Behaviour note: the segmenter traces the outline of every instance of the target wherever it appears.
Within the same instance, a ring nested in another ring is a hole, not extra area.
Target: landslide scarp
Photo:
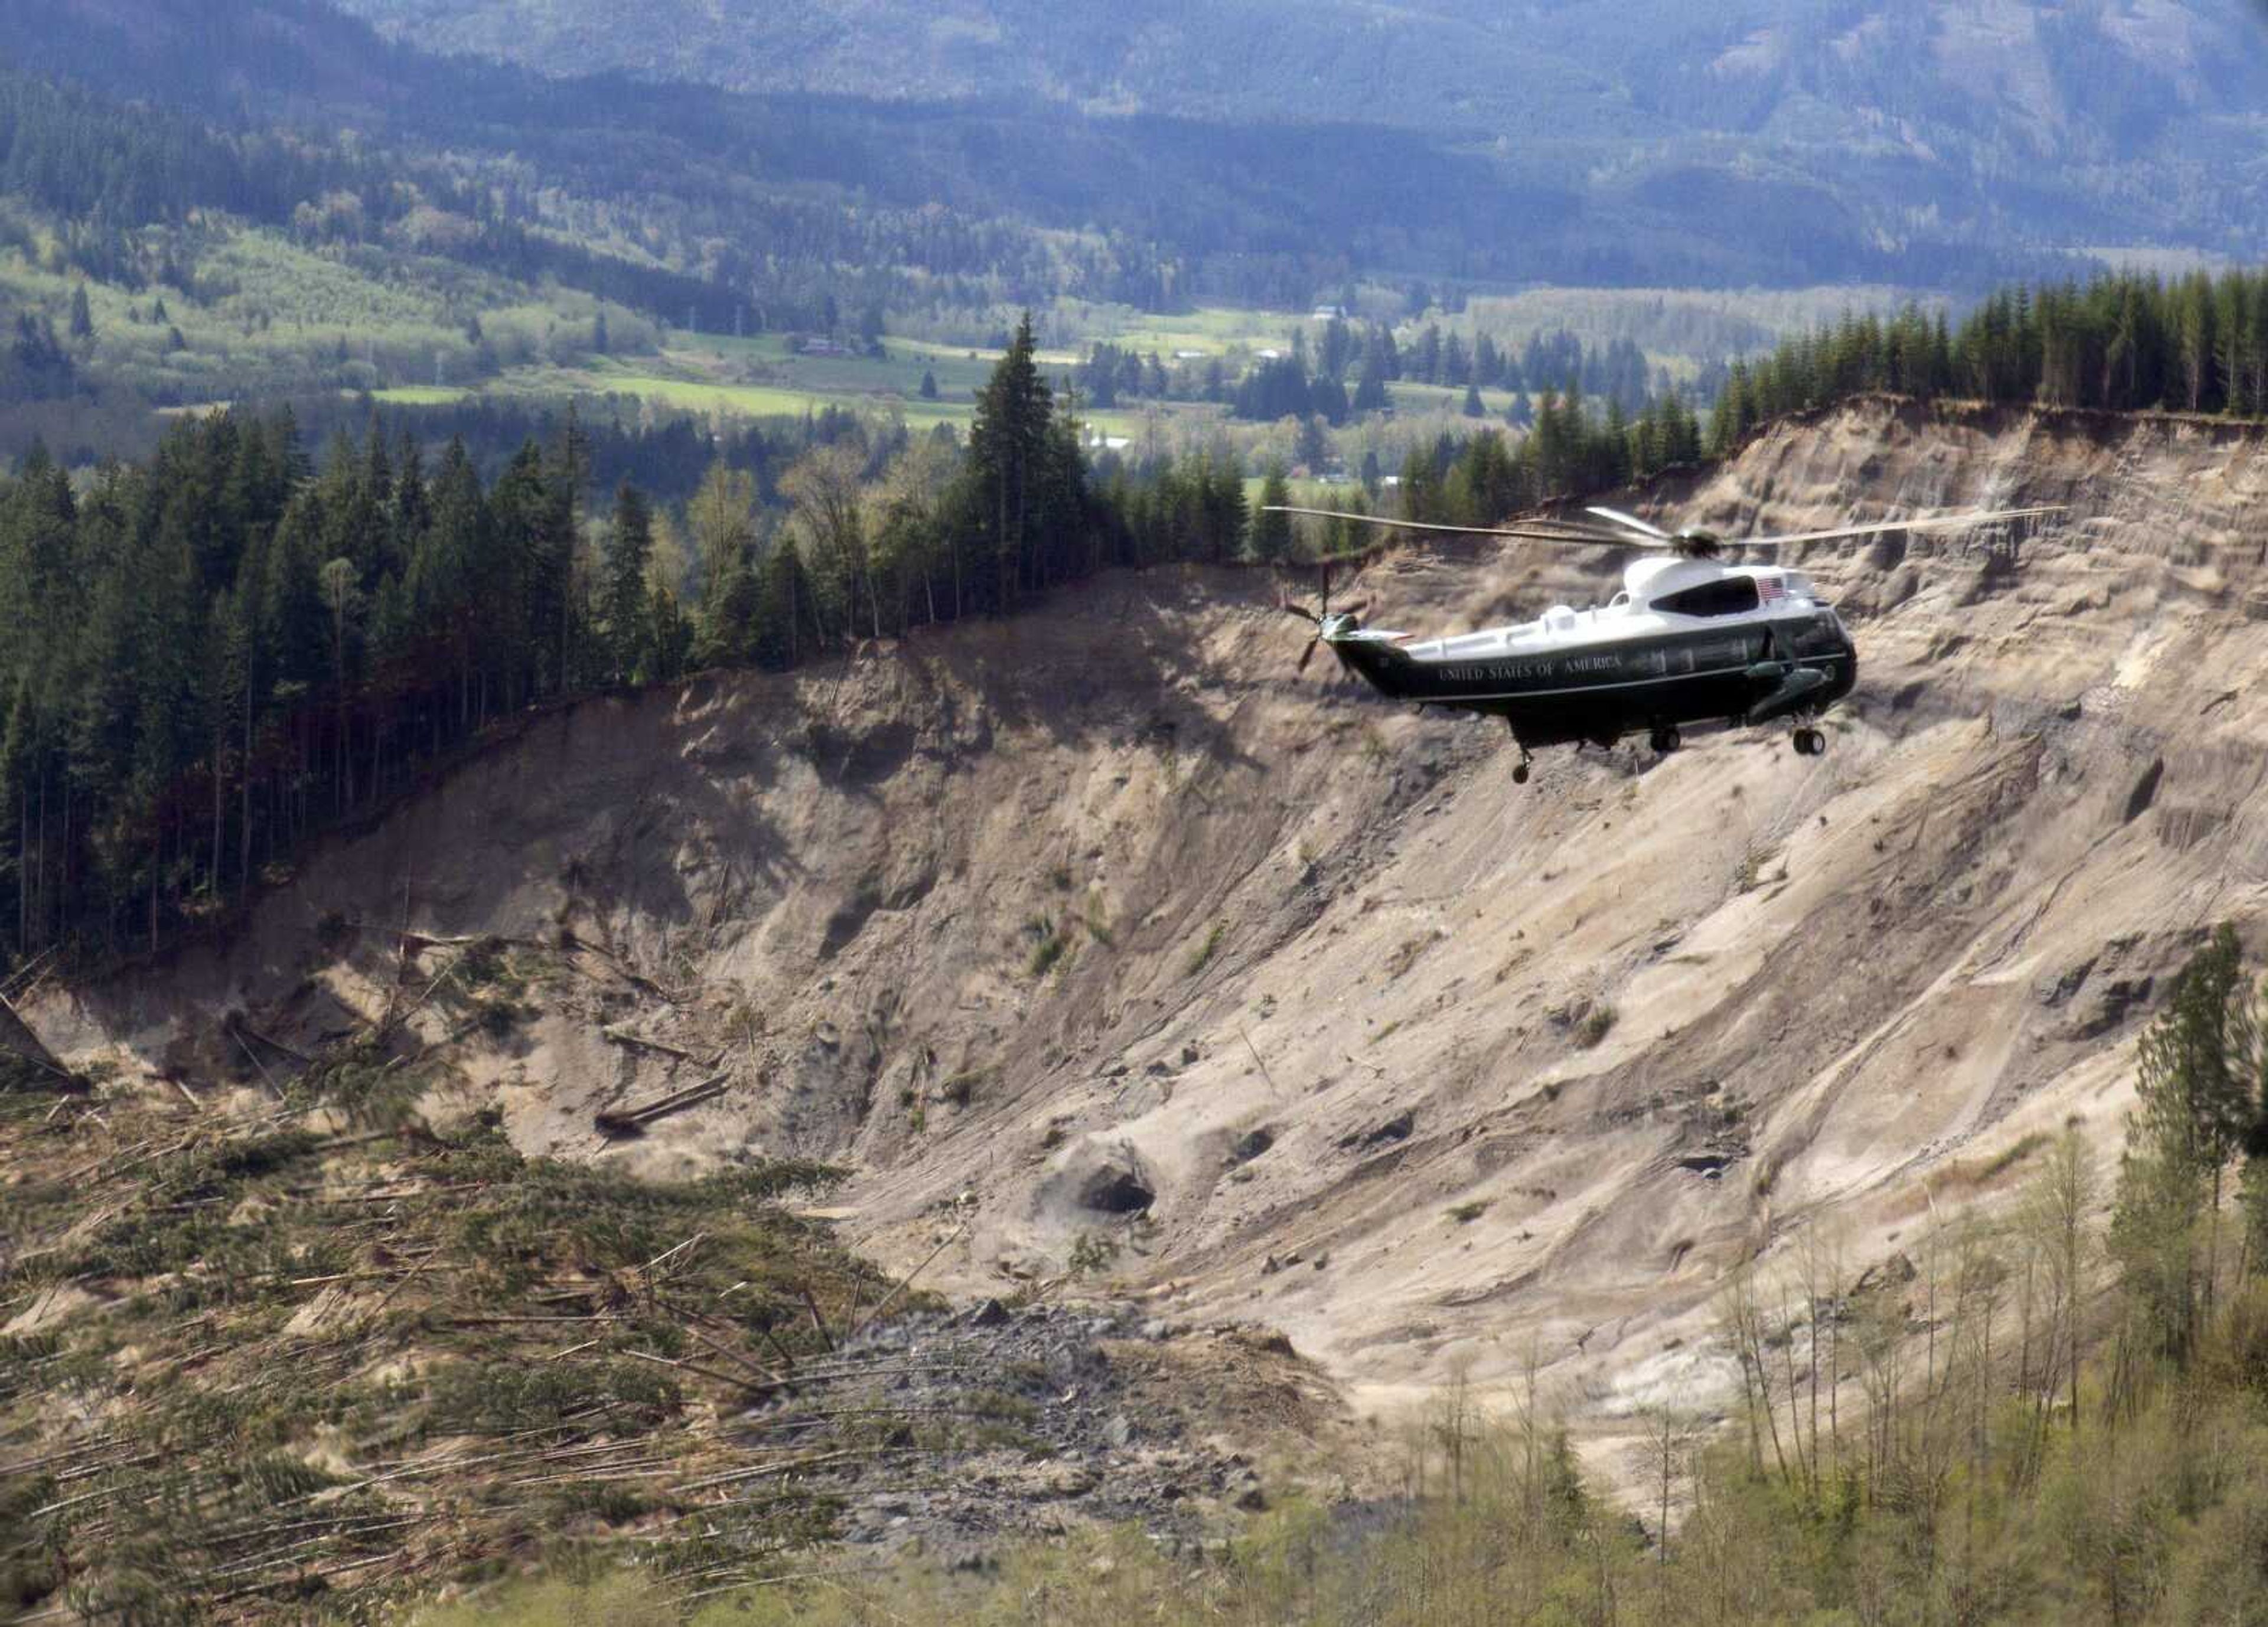
[[[1706,1307],[1726,1270],[1832,1217],[1857,1267],[1896,1250],[1933,1179],[2074,1117],[2111,1150],[2124,1103],[2126,1043],[2159,982],[2210,921],[2256,915],[2267,853],[2261,441],[2255,431],[2191,423],[1866,405],[1776,427],[1698,483],[1645,494],[1718,531],[1801,527],[1927,508],[2066,503],[2067,520],[2015,536],[1894,539],[1798,552],[1857,628],[1862,688],[1815,761],[1762,733],[1707,737],[1677,755],[1557,754],[1515,791],[1507,742],[1484,724],[1395,712],[1349,685],[1291,675],[1300,640],[1258,574],[1193,570],[1110,578],[1009,622],[944,631],[790,679],[729,674],[541,718],[419,801],[311,857],[236,939],[111,984],[46,995],[32,1014],[58,1050],[209,1086],[261,1087],[254,1034],[305,1056],[386,1022],[396,1045],[441,1059],[522,1150],[662,1175],[780,1156],[838,1160],[853,1172],[837,1204],[853,1240],[951,1288],[1084,1274],[1154,1292],[1162,1316],[1270,1322],[1344,1377],[1388,1395],[1461,1367],[1501,1374],[1534,1348],[1606,1414],[1668,1385],[1719,1381]],[[1610,592],[1613,565],[1462,547],[1389,557],[1363,580],[1378,625],[1461,628]],[[523,979],[502,1014],[450,1004],[449,967],[490,939]]]

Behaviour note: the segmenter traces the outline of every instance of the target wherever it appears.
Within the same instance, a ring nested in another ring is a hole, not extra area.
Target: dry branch
[[[620,1027],[608,1026],[600,1029],[602,1037],[617,1044],[647,1049],[688,1062],[701,1062],[704,1060],[692,1052],[672,1044],[637,1034]],[[707,1065],[713,1066],[724,1055],[721,1051],[705,1060]]]
[[[910,1285],[922,1272],[950,1247],[967,1234],[974,1218],[973,1214],[963,1219],[960,1226],[938,1244],[932,1253],[911,1270],[864,1318],[851,1323],[845,1338],[853,1340],[861,1330],[880,1316]]]
[[[312,1059],[298,1049],[255,1028],[239,1012],[232,1012],[225,1020],[224,1027],[233,1034],[256,1041],[280,1054],[304,1065],[312,1065]]]
[[[594,1126],[603,1133],[613,1135],[635,1133],[652,1122],[721,1094],[730,1086],[730,1071],[718,1073],[699,1083],[636,1108],[602,1109],[594,1115]]]

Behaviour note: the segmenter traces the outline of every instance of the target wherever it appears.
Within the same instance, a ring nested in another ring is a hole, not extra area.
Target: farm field
[[[892,418],[916,431],[968,424],[1015,313],[1006,307],[957,328],[888,313],[876,355],[850,334],[832,341],[775,331],[740,337],[673,327],[575,290],[525,284],[413,252],[382,262],[366,253],[314,246],[222,216],[199,217],[161,239],[185,272],[174,284],[128,289],[52,269],[54,223],[29,210],[9,219],[15,243],[0,248],[0,304],[43,313],[60,331],[82,291],[92,332],[73,337],[72,357],[85,379],[125,385],[166,414],[291,394],[333,393],[399,407],[438,408],[475,400],[609,401],[647,416],[688,414],[715,421],[798,418],[834,409]],[[1855,287],[1765,291],[1540,289],[1471,296],[1395,326],[1405,350],[1428,325],[1467,339],[1486,331],[1507,351],[1563,331],[1594,347],[1626,339],[1672,379],[1688,381],[1704,365],[1851,310],[1887,310],[1904,297],[1899,290]],[[1034,311],[1042,368],[1059,379],[1099,342],[1164,361],[1183,392],[1217,359],[1232,384],[1259,360],[1322,336],[1313,312],[1205,306],[1171,314],[1058,298]],[[1219,403],[1123,401],[1112,409],[1080,411],[1092,440],[1177,453],[1228,445],[1255,470],[1275,460],[1296,466],[1287,425],[1231,421]],[[1369,452],[1390,468],[1409,447],[1465,423],[1463,388],[1401,380],[1388,386],[1393,412],[1337,431],[1334,450],[1351,463]],[[1515,393],[1483,389],[1484,422],[1505,423]],[[1391,311],[1403,291],[1366,287],[1361,307]]]
[[[898,416],[912,428],[966,424],[973,416],[976,397],[1000,353],[917,341],[887,340],[884,356],[800,354],[785,335],[768,335],[742,338],[672,334],[653,355],[591,356],[573,365],[535,364],[511,369],[478,384],[458,387],[397,386],[372,392],[381,403],[426,405],[460,401],[477,394],[551,398],[578,396],[633,397],[669,410],[750,419],[803,416],[833,408]],[[1143,431],[1144,410],[1081,411],[1081,420],[1098,434],[1130,438]],[[1218,416],[1218,408],[1176,405],[1159,409],[1166,416]],[[1069,352],[1046,352],[1041,361],[1051,372],[1067,369],[1075,359]],[[939,396],[924,400],[919,386],[925,371],[934,375]]]

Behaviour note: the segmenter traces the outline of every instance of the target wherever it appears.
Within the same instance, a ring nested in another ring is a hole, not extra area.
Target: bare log
[[[723,1093],[731,1083],[730,1071],[718,1073],[693,1086],[635,1108],[605,1108],[594,1115],[594,1126],[603,1133],[613,1135],[635,1134],[654,1121]]]
[[[688,1062],[700,1062],[704,1060],[690,1051],[668,1043],[637,1034],[620,1027],[610,1026],[600,1028],[602,1037],[619,1045],[646,1049]],[[705,1059],[708,1065],[713,1066],[721,1057],[722,1052]]]

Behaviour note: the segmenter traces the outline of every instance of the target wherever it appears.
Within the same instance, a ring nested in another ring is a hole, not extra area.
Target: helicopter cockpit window
[[[1736,615],[1758,609],[1761,601],[1755,578],[1743,576],[1725,578],[1655,600],[1652,607],[1658,611],[1693,617],[1710,617]]]

